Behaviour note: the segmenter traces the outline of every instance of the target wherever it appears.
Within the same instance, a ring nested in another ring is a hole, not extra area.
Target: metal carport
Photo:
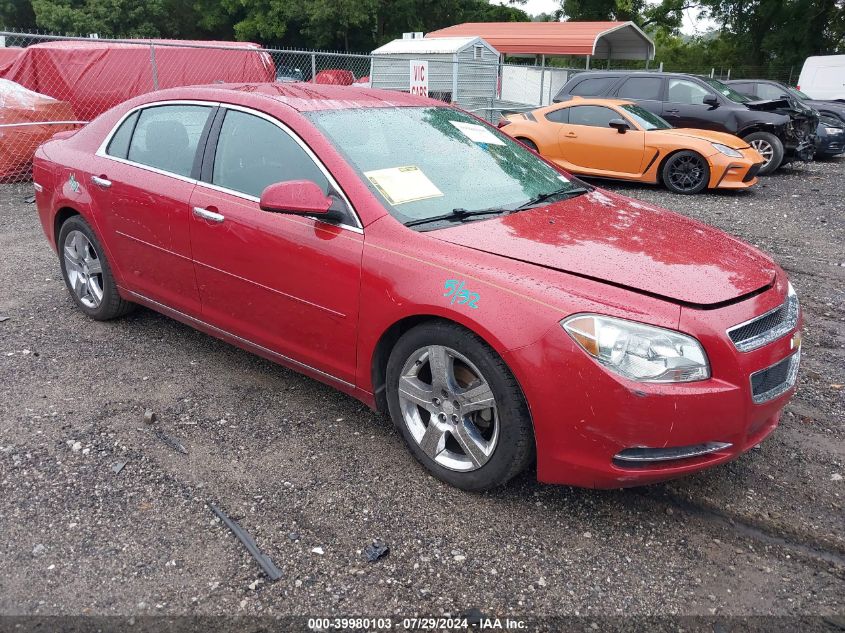
[[[585,64],[588,69],[592,58],[602,59],[649,60],[654,59],[655,43],[633,22],[514,22],[492,23],[463,23],[428,33],[426,37],[478,36],[488,42],[503,55],[539,57],[564,56],[582,56],[586,58]]]

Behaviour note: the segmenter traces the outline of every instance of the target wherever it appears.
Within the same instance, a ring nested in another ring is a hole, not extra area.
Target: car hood
[[[716,229],[655,206],[597,189],[586,194],[549,205],[486,220],[469,222],[428,233],[431,237],[468,248],[607,283],[692,306],[709,306],[731,301],[771,285],[776,275],[777,266],[758,250]]]
[[[740,149],[749,147],[748,143],[732,134],[720,132],[698,129],[675,128],[671,129],[654,131],[662,136],[670,136],[681,137],[685,139],[694,139],[714,143],[719,143],[735,149]]]

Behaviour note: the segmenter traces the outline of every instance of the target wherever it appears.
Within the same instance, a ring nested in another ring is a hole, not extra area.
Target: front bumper
[[[845,133],[831,134],[823,131],[817,134],[816,141],[816,155],[828,157],[836,156],[845,152]]]
[[[793,332],[750,353],[737,351],[726,334],[728,328],[774,308],[785,299],[785,281],[776,288],[741,303],[719,309],[703,311],[682,309],[680,330],[695,335],[704,346],[711,363],[712,379],[671,385],[630,381],[605,369],[577,347],[562,328],[552,328],[545,337],[533,345],[510,352],[506,359],[511,367],[519,368],[535,427],[538,479],[542,482],[600,488],[627,487],[671,479],[732,460],[762,441],[777,426],[783,408],[794,392],[794,384],[765,403],[755,404],[752,399],[750,375],[772,366],[795,353]],[[674,448],[683,450],[714,442],[721,443],[717,448],[681,458],[626,463],[617,456],[638,447],[659,449]]]
[[[791,147],[787,147],[786,158],[793,160],[800,160],[806,162],[812,161],[815,154],[815,135],[812,136],[814,137],[805,139]]]
[[[742,158],[732,158],[720,154],[709,157],[711,173],[709,188],[733,189],[742,189],[750,187],[758,182],[757,174],[764,164],[761,155],[751,148],[741,149]]]

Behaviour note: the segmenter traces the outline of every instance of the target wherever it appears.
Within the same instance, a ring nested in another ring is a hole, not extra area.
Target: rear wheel
[[[103,249],[89,224],[81,216],[72,216],[62,224],[59,234],[58,245],[61,270],[68,290],[77,305],[86,315],[96,320],[108,320],[122,316],[133,309],[133,304],[122,299],[119,294]]]
[[[538,148],[534,142],[526,138],[522,137],[516,137],[516,141],[517,140],[532,150],[539,153]]]
[[[530,416],[519,386],[502,359],[479,338],[459,325],[443,322],[421,324],[403,335],[392,350],[387,367],[388,404],[391,416],[416,459],[438,478],[459,488],[476,491],[488,489],[505,483],[528,466],[533,456],[534,444]]]
[[[695,151],[684,150],[672,155],[665,163],[662,170],[663,182],[668,189],[678,194],[695,194],[700,192],[708,186],[710,175],[710,170],[706,159]]]
[[[744,137],[744,140],[763,157],[764,161],[763,165],[759,171],[760,175],[770,174],[780,167],[784,159],[784,149],[783,144],[779,138],[773,134],[766,132],[755,132]]]

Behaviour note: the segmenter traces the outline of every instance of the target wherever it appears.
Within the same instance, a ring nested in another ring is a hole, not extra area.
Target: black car
[[[760,174],[771,173],[784,163],[796,160],[812,160],[815,147],[815,134],[819,117],[807,109],[795,110],[788,100],[766,101],[753,101],[717,80],[684,74],[629,71],[580,72],[567,82],[555,97],[555,101],[563,101],[575,96],[618,98],[636,101],[639,105],[663,118],[675,127],[708,129],[730,133],[743,138],[762,155],[765,161]]]
[[[772,80],[750,79],[742,79],[723,82],[739,92],[753,99],[788,99],[814,109],[820,114],[820,121],[817,128],[816,149],[816,156],[830,157],[845,153],[845,102],[815,100],[798,90],[780,82]]]

